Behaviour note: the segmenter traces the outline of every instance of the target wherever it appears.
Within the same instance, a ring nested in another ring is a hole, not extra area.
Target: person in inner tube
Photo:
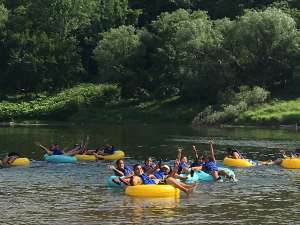
[[[20,154],[16,152],[12,152],[8,153],[1,161],[0,159],[0,166],[3,167],[10,167],[13,162],[18,158],[20,158]]]
[[[140,185],[142,184],[147,185],[168,184],[173,186],[183,191],[188,195],[192,192],[195,186],[196,185],[191,185],[185,184],[179,181],[178,181],[173,177],[178,169],[179,163],[178,159],[175,162],[174,168],[172,171],[168,165],[163,165],[160,170],[161,171],[157,171],[153,174],[148,175],[144,173],[142,166],[140,164],[136,164],[134,167],[134,176],[130,177],[130,181],[129,185],[135,186],[136,185]]]
[[[103,159],[103,156],[110,155],[114,154],[116,150],[116,149],[113,145],[109,144],[106,144],[102,150],[99,150],[99,149],[93,154],[95,155],[97,159]]]

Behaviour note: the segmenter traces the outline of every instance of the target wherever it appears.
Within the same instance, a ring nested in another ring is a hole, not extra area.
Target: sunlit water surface
[[[0,224],[155,224],[300,224],[300,196],[299,192],[300,180],[300,170],[288,170],[275,166],[260,166],[247,169],[234,169],[239,181],[235,183],[230,182],[216,183],[200,183],[193,194],[189,198],[182,194],[180,199],[154,199],[132,198],[124,195],[123,190],[107,188],[106,180],[111,174],[107,167],[111,162],[82,162],[75,164],[52,164],[42,161],[43,152],[34,146],[34,142],[40,142],[46,145],[56,142],[60,143],[62,147],[70,148],[73,144],[88,141],[88,145],[92,148],[102,145],[107,142],[113,143],[125,151],[127,156],[126,160],[127,164],[133,164],[141,161],[145,156],[150,155],[165,161],[174,160],[176,153],[176,148],[181,145],[192,160],[191,145],[196,144],[200,150],[207,151],[207,141],[212,138],[216,144],[217,158],[221,160],[224,156],[228,146],[236,146],[243,152],[244,156],[257,160],[275,159],[280,156],[278,148],[292,149],[300,145],[300,136],[298,132],[285,130],[249,129],[222,129],[210,128],[196,129],[186,126],[164,125],[115,125],[73,126],[17,127],[0,127],[0,155],[10,151],[18,151],[33,160],[29,167],[0,169]]]

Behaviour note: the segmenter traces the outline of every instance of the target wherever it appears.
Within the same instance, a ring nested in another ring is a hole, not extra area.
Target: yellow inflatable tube
[[[224,166],[239,167],[250,167],[254,165],[248,160],[246,159],[235,159],[227,157],[225,157],[224,160]]]
[[[84,155],[78,154],[74,156],[78,159],[76,160],[85,161],[96,161],[96,156],[94,155]]]
[[[30,160],[27,158],[18,158],[12,162],[11,165],[14,166],[26,166],[30,164]]]
[[[283,168],[292,169],[300,169],[300,158],[286,158],[282,160],[281,165]]]
[[[114,152],[115,153],[111,155],[107,155],[103,156],[103,160],[116,160],[121,159],[125,157],[125,153],[123,151],[119,150],[118,150]]]
[[[107,155],[106,155],[101,158],[98,159],[102,160],[116,160],[124,158],[125,154],[123,151],[119,150],[118,150],[113,153],[115,154]],[[77,154],[74,156],[78,159],[76,160],[85,161],[95,161],[97,160],[95,156],[93,155],[85,155]]]
[[[180,190],[176,188],[171,185],[158,185],[152,184],[154,185],[142,185],[130,186],[126,187],[125,192],[126,195],[134,197],[138,197],[163,198],[168,197],[179,198],[180,196]]]

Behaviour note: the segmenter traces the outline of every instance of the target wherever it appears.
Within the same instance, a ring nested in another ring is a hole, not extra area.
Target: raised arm
[[[210,147],[210,155],[212,160],[215,161],[216,161],[214,152],[213,143],[210,139],[209,143]]]
[[[182,152],[182,148],[179,148],[178,146],[177,152],[177,156],[176,160],[180,161],[181,160]]]
[[[176,173],[177,173],[180,161],[179,160],[175,160],[174,165],[174,167],[172,171],[168,176],[171,177],[175,177]]]
[[[193,144],[192,149],[192,150],[194,154],[196,160],[198,160],[199,157],[197,151],[195,144],[194,146]]]
[[[119,175],[117,176],[124,176],[124,173],[116,168],[115,166],[111,165],[109,165],[108,168],[112,170],[117,174]]]
[[[48,148],[44,146],[39,143],[35,143],[37,146],[44,150],[45,150],[48,155],[52,155],[52,150],[51,152],[49,148],[48,150]]]

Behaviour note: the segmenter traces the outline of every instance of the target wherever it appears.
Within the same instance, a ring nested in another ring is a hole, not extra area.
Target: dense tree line
[[[123,97],[162,98],[174,95],[182,95],[185,99],[206,98],[213,102],[217,100],[218,94],[229,89],[237,89],[242,85],[261,86],[273,92],[279,92],[292,87],[296,83],[300,62],[300,31],[300,3],[296,0],[283,1],[261,0],[248,1],[244,0],[115,0],[23,0],[19,1],[9,0],[0,0],[0,94],[26,92],[55,91],[70,87],[82,82],[111,83],[120,85]]]

